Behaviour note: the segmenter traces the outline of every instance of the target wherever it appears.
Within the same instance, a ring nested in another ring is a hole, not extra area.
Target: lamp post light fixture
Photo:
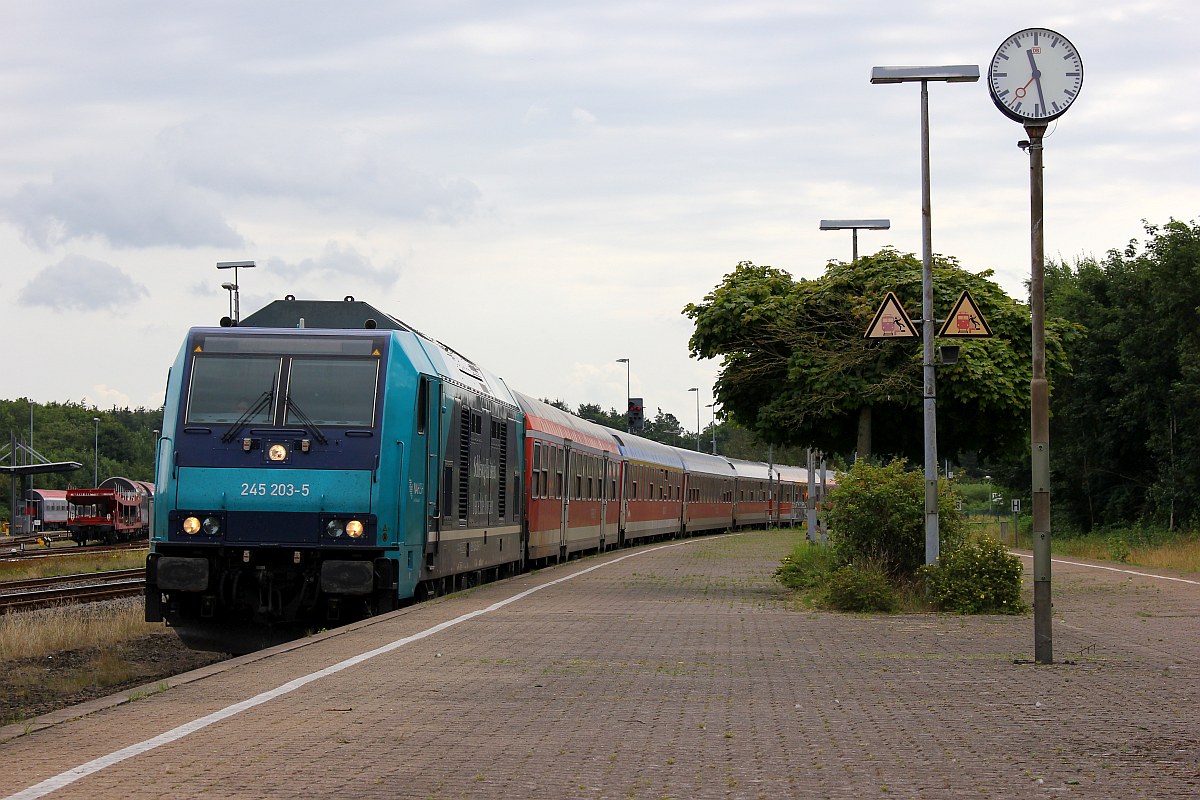
[[[100,419],[94,416],[93,420],[95,429],[94,442],[94,473],[93,486],[98,486],[98,430]]]
[[[698,387],[692,387],[687,391],[696,393],[697,425],[697,432],[696,449],[698,453],[701,448],[700,410],[699,395],[699,391]]]
[[[632,434],[632,422],[629,415],[629,408],[631,396],[630,387],[630,359],[626,358],[621,358],[616,360],[616,363],[623,363],[626,365],[627,377],[627,391],[626,396],[627,402],[626,406],[627,410],[626,418],[627,422],[627,432]]]
[[[874,84],[917,82],[921,83],[921,124],[922,226],[922,304],[924,445],[926,542],[925,564],[936,564],[940,554],[938,510],[938,477],[936,447],[936,388],[934,361],[934,324],[932,264],[928,104],[928,85],[930,81],[953,82],[977,82],[980,74],[978,65],[953,65],[949,66],[873,66],[870,82]]]
[[[230,320],[234,320],[234,295],[238,288],[237,284],[232,282],[225,282],[220,286],[229,292],[229,316]]]
[[[218,270],[229,269],[234,269],[234,279],[232,283],[223,283],[222,287],[231,292],[232,304],[231,320],[234,327],[240,323],[240,306],[238,268],[254,268],[256,265],[255,261],[235,261],[233,262],[218,262],[216,266]]]
[[[890,230],[890,219],[834,219],[834,220],[820,220],[820,230],[852,230],[852,264],[858,261],[858,230]]]

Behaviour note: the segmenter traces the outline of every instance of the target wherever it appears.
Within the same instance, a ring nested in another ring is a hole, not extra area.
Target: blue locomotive
[[[656,538],[799,521],[808,498],[807,471],[725,459],[660,444],[590,423],[518,392],[454,350],[361,301],[302,301],[289,296],[247,317],[238,327],[192,328],[168,376],[162,435],[157,451],[154,523],[147,565],[146,620],[168,622],[191,648],[242,653],[294,638],[308,629],[332,626],[393,610],[400,603],[511,575],[530,566]]]
[[[506,384],[462,356],[360,301],[303,301],[288,297],[246,318],[240,327],[192,328],[170,372],[156,470],[158,497],[147,575],[146,620],[165,620],[193,648],[242,653],[296,636],[299,628],[336,624],[393,609],[399,599],[459,586],[463,580],[504,575],[521,565],[521,412]]]

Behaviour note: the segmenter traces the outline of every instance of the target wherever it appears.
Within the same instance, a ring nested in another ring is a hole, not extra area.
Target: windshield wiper
[[[294,413],[306,429],[310,431],[315,439],[322,445],[326,445],[328,441],[321,431],[316,425],[298,406],[290,397],[290,395],[285,395],[285,406]]]
[[[231,442],[254,416],[267,408],[273,402],[274,394],[274,384],[271,389],[262,393],[256,402],[237,419],[226,433],[222,435],[221,442],[226,443]]]

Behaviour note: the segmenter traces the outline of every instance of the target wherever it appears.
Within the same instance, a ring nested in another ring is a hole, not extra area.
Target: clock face
[[[1044,28],[1029,28],[1013,34],[1000,45],[991,62],[988,72],[990,94],[997,107],[1010,118],[1023,123],[1037,123],[1050,121],[1064,114],[1077,97],[1083,82],[1082,60],[1074,47],[1063,35]]]

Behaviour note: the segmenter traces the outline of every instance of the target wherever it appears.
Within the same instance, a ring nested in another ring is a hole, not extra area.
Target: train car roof
[[[61,500],[65,501],[66,497],[66,490],[42,489],[29,489],[27,495],[35,495],[44,500]]]
[[[809,474],[806,468],[788,465],[775,465],[774,468],[782,480],[794,483],[807,484],[809,478]]]
[[[739,477],[769,480],[773,477],[771,470],[771,466],[764,462],[759,462],[730,458],[729,460]]]
[[[631,460],[643,462],[670,468],[684,468],[684,464],[676,448],[634,435],[605,427],[606,431],[617,441],[622,455]]]
[[[416,331],[401,321],[367,303],[348,297],[344,301],[299,300],[289,295],[286,299],[274,301],[241,320],[238,327],[279,328],[293,329],[300,328],[356,330],[375,329]]]
[[[525,414],[527,428],[604,451],[617,454],[619,450],[615,441],[607,429],[597,424],[578,417],[549,404],[515,391],[515,396],[521,409]]]
[[[674,448],[688,471],[709,474],[732,477],[736,476],[735,469],[728,459],[721,457],[697,451],[692,451],[681,448]]]

